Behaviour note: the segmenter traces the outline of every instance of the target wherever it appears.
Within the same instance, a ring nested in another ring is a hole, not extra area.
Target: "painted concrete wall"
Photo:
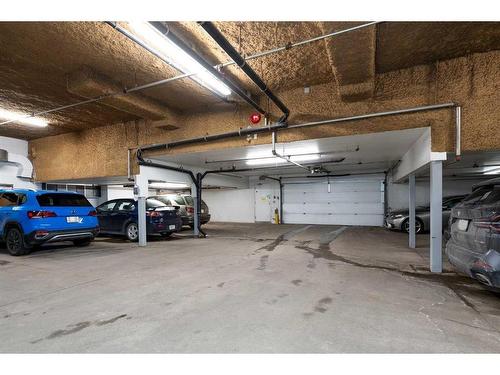
[[[397,209],[403,209],[408,208],[408,198],[409,192],[407,183],[401,184],[396,184],[388,183],[388,202],[390,209],[394,210]],[[455,195],[467,194],[470,193],[474,184],[478,183],[478,179],[471,179],[469,180],[445,178],[443,181],[443,197]],[[425,180],[416,180],[416,206],[422,205],[425,206],[429,205],[430,198],[429,189],[429,179]]]
[[[0,184],[13,185],[14,188],[36,188],[36,185],[26,179],[21,179],[17,177],[18,167],[15,165],[4,163],[0,163]],[[0,149],[7,150],[8,153],[17,154],[27,158],[28,155],[28,142],[26,141],[13,138],[5,137],[0,136]]]
[[[211,216],[211,221],[220,222],[229,222],[254,223],[254,189],[222,189],[220,190],[204,190],[202,193],[202,198],[208,206]]]

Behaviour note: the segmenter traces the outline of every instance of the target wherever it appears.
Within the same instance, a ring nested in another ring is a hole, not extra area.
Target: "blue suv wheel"
[[[10,254],[16,256],[25,255],[29,253],[32,247],[27,246],[25,242],[24,237],[20,229],[14,227],[7,229],[5,240],[7,249]]]

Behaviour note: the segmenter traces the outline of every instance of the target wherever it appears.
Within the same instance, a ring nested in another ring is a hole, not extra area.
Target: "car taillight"
[[[194,213],[194,207],[188,207],[190,206],[186,207],[186,212],[188,213],[192,213],[190,214]]]
[[[499,233],[500,233],[500,215],[494,215],[496,216],[492,217],[491,224],[490,229],[491,227],[492,232]]]
[[[496,233],[500,233],[500,214],[496,214],[489,217],[484,217],[474,220],[474,224],[478,227],[490,229],[492,232]]]
[[[57,216],[55,212],[49,211],[28,211],[27,214],[28,218],[31,219],[38,219],[42,218],[55,217]]]
[[[476,269],[481,269],[487,271],[492,271],[493,269],[491,265],[480,259],[477,259],[473,264],[473,268]]]
[[[94,210],[91,210],[88,215],[91,216],[96,216],[97,214],[98,213]]]

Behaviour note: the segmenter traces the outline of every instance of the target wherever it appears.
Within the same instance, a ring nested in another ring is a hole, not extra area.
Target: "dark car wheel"
[[[138,227],[137,223],[132,222],[127,225],[125,230],[125,234],[128,240],[134,242],[138,240],[139,233],[138,232]]]
[[[6,242],[6,247],[9,253],[14,256],[19,256],[28,254],[30,252],[31,248],[27,246],[24,240],[22,232],[17,228],[12,228],[7,231],[5,240]]]
[[[415,223],[415,231],[417,234],[423,232],[424,228],[423,222],[418,218],[416,218]],[[402,224],[402,230],[403,230],[408,233],[409,233],[409,219],[405,219]]]
[[[88,246],[91,242],[91,239],[79,239],[81,240],[77,240],[73,241],[74,245],[80,247]]]

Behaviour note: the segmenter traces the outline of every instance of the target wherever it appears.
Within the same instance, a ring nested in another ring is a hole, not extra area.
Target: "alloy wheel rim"
[[[130,225],[128,229],[128,235],[130,239],[135,239],[137,238],[138,230],[137,226],[135,225]]]
[[[419,233],[421,229],[421,225],[419,221],[416,221],[415,224],[415,232],[418,233]],[[409,222],[408,220],[405,224],[405,229],[408,233],[409,232],[410,226]]]
[[[15,250],[19,248],[20,246],[20,236],[18,232],[16,231],[10,231],[9,234],[7,241],[9,248]]]

